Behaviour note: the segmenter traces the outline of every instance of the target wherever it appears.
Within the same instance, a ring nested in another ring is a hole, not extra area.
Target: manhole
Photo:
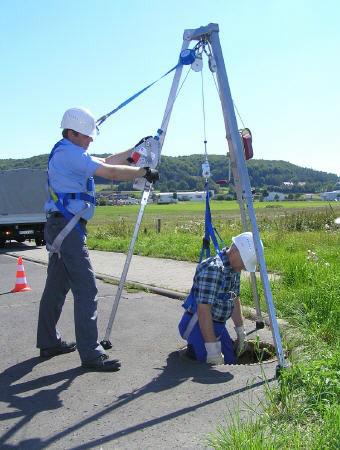
[[[237,359],[237,364],[246,365],[263,363],[272,361],[276,359],[276,354],[274,345],[264,342],[252,340],[246,340],[246,349],[242,355]]]
[[[235,364],[240,365],[247,365],[258,364],[262,363],[271,362],[276,359],[275,346],[269,343],[252,340],[246,340],[246,349],[244,353],[238,358]],[[195,358],[194,354],[191,348],[189,351],[186,346],[179,350],[179,357],[185,361],[189,361],[193,363],[200,364]]]

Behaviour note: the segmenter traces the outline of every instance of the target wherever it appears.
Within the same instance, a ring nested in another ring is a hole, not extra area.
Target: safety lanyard
[[[198,50],[202,44],[200,40],[193,49],[186,49],[182,51],[179,57],[179,62],[159,78],[131,96],[114,109],[108,113],[103,115],[96,121],[97,129],[99,131],[98,127],[103,124],[104,121],[109,117],[124,107],[158,82],[165,77],[182,65],[191,65],[195,61],[196,55]]]
[[[118,106],[114,109],[108,113],[100,117],[96,122],[97,127],[98,127],[109,117],[124,107],[143,93],[163,78],[179,67],[182,63],[180,62],[177,64],[158,79],[148,85],[124,101]]]
[[[217,235],[219,239],[223,244],[223,241],[217,231],[214,227],[212,223],[210,204],[210,199],[209,184],[207,180],[205,186],[206,197],[205,206],[205,232],[203,240],[202,247],[199,259],[200,263],[204,257],[206,258],[210,257],[210,240],[212,241],[217,255],[220,255],[221,251],[216,235]]]
[[[205,191],[206,195],[205,208],[205,234],[203,238],[202,248],[200,253],[199,262],[201,262],[205,256],[205,258],[210,257],[210,238],[215,248],[216,254],[220,255],[221,251],[215,234],[216,233],[222,243],[223,243],[221,238],[214,227],[213,227],[211,215],[210,202],[209,181],[208,181],[211,174],[208,159],[207,147],[206,124],[205,101],[204,88],[203,71],[201,71],[201,89],[202,103],[203,123],[204,141],[205,161],[202,165],[202,174],[205,178]]]

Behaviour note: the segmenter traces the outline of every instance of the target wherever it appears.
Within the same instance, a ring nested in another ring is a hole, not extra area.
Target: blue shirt
[[[50,185],[55,193],[74,193],[87,192],[87,182],[88,178],[92,177],[97,168],[100,166],[100,162],[93,157],[83,148],[74,144],[67,139],[62,139],[59,146],[56,150],[54,155],[49,162],[49,168],[48,172]],[[94,214],[95,205],[88,203],[82,200],[74,199],[70,199],[66,209],[73,214],[75,214],[82,210],[87,205],[89,205],[82,215],[85,220],[89,220]],[[45,204],[45,212],[59,211],[53,200],[49,199]],[[92,195],[94,195],[94,183],[93,190]]]
[[[235,272],[231,267],[227,253],[227,247],[221,250],[221,258],[218,256],[210,257],[203,261],[197,266],[194,278],[193,287],[193,293],[196,300],[197,304],[210,304],[212,307],[211,311],[213,320],[220,322],[224,322],[229,319],[232,313],[234,305],[234,299],[240,295],[240,272]],[[188,312],[193,312],[189,306]]]

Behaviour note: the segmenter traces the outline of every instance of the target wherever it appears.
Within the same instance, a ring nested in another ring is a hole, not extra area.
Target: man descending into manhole
[[[221,250],[220,254],[206,259],[199,263],[196,270],[191,291],[183,306],[185,311],[178,327],[181,337],[187,341],[187,347],[184,354],[187,358],[210,364],[232,364],[236,362],[238,356],[243,352],[245,343],[245,333],[240,301],[240,270],[255,272],[257,261],[252,232],[245,232],[232,238],[232,245]],[[230,316],[234,323],[237,339],[233,344],[225,325]]]
[[[49,256],[46,285],[40,303],[37,337],[37,346],[40,350],[40,357],[47,358],[78,350],[83,368],[96,371],[117,371],[120,367],[119,361],[110,359],[102,346],[98,341],[97,318],[97,290],[94,273],[86,244],[86,223],[93,216],[96,204],[93,175],[111,180],[124,181],[134,180],[139,177],[144,177],[150,184],[159,179],[158,171],[147,167],[131,167],[125,164],[133,149],[105,158],[100,158],[90,155],[87,150],[97,133],[96,121],[90,112],[82,108],[71,108],[65,112],[61,124],[63,138],[53,148],[49,157],[48,168],[48,178],[49,198],[45,205],[47,220],[45,228],[45,238]],[[76,343],[63,341],[57,327],[66,296],[71,289],[74,299],[74,315]]]

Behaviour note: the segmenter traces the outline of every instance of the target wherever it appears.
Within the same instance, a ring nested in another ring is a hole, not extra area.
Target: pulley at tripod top
[[[196,57],[196,53],[195,49],[184,49],[186,50],[182,50],[180,54],[180,63],[184,65],[190,65],[195,61]]]

